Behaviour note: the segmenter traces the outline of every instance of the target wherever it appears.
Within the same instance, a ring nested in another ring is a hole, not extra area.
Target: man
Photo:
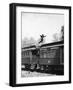
[[[41,40],[38,42],[41,43],[44,41],[44,37],[47,37],[45,36],[44,35],[43,33],[41,36],[40,34]]]

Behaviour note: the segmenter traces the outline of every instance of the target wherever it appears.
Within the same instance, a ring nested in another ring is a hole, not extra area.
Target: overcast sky
[[[64,24],[64,15],[60,14],[62,15],[58,14],[46,14],[32,13],[22,13],[22,41],[26,36],[28,39],[32,37],[33,38],[36,40],[38,40],[39,39],[41,34],[42,34],[46,35],[45,39],[46,43],[52,42],[53,38],[53,34],[55,33],[59,33],[61,29],[61,26],[65,25]]]

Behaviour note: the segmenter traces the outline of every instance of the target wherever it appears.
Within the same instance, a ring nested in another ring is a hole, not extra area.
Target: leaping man
[[[41,40],[38,42],[41,43],[44,41],[44,37],[46,37],[43,33],[41,36],[40,34]]]

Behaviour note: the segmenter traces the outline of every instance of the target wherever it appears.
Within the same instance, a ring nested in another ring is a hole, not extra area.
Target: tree
[[[58,41],[58,34],[56,32],[53,36],[53,41],[56,42]]]
[[[27,47],[35,44],[36,43],[36,39],[35,41],[33,37],[29,38],[27,38],[25,37],[22,41],[22,48],[25,47]]]
[[[60,41],[64,41],[64,26],[61,26],[61,29],[59,33],[55,33],[53,36],[53,41],[55,42]]]
[[[61,27],[61,32],[62,36],[61,37],[61,41],[64,41],[64,26]]]

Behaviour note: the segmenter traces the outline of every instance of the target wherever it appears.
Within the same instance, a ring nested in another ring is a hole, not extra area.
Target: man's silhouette
[[[40,34],[41,39],[39,43],[42,43],[44,41],[44,37],[47,37],[45,36],[44,35],[43,33],[41,36]]]

